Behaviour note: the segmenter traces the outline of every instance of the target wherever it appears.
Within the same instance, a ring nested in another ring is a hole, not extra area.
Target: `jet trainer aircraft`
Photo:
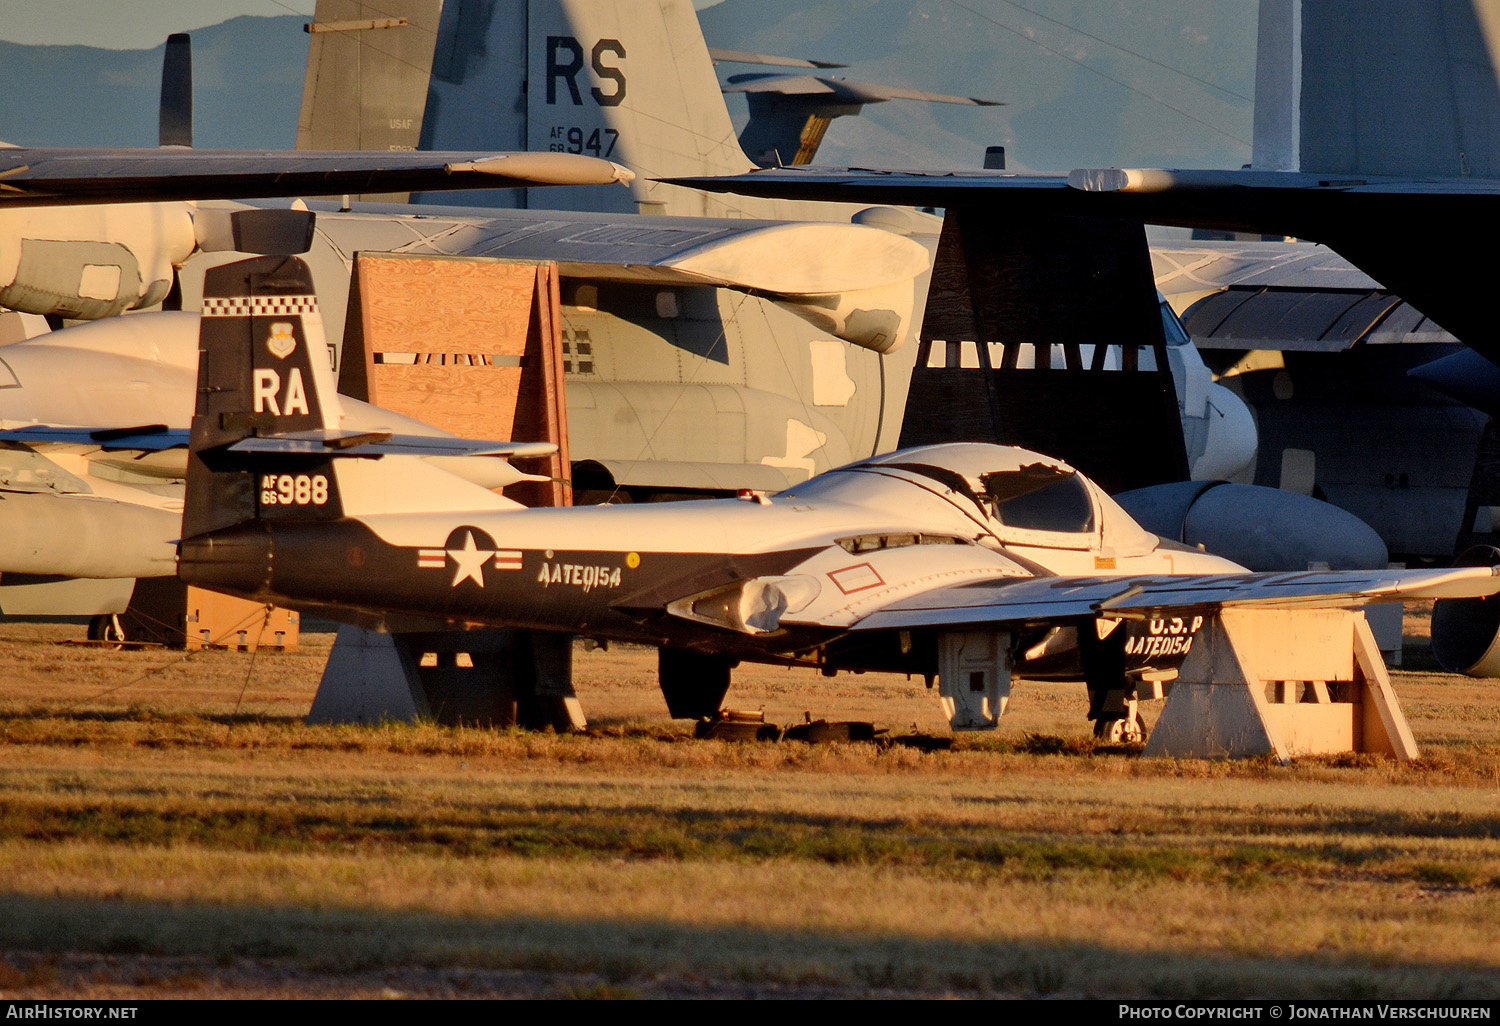
[[[927,249],[911,235],[938,223],[886,207],[862,211],[854,223],[781,223],[746,219],[745,204],[708,206],[705,196],[637,181],[635,190],[585,190],[594,201],[641,210],[713,210],[719,217],[663,217],[551,210],[451,210],[429,205],[347,212],[319,203],[306,256],[314,270],[332,343],[340,342],[353,252],[392,252],[556,260],[563,276],[562,307],[571,442],[579,500],[730,494],[739,486],[776,491],[815,473],[896,447],[916,347],[908,344],[926,282]],[[423,27],[420,3],[406,28],[368,32],[380,51],[407,37],[427,39],[426,56],[398,51],[395,67],[420,82],[386,81],[377,52],[346,63],[365,75],[362,89],[341,79],[331,47],[357,47],[358,31],[315,32],[304,121],[315,145],[389,144],[379,130],[397,117],[390,97],[400,95],[442,117],[416,121],[425,143],[484,143],[523,138],[550,147],[542,128],[565,121],[616,142],[610,158],[657,172],[749,168],[737,145],[690,5],[683,3],[601,4],[519,0],[497,6],[485,33],[472,34],[460,3],[443,4],[437,59]],[[107,452],[85,432],[70,449],[69,478],[57,472],[48,496],[133,498],[120,485],[147,489],[146,506],[171,510],[181,501],[180,452],[158,451],[176,435],[157,433],[142,458],[124,452],[119,429],[151,424],[186,430],[197,329],[184,317],[150,315],[152,322],[70,329],[16,348],[0,421],[12,428],[40,424],[101,427],[112,435]],[[1195,477],[1227,477],[1254,452],[1254,429],[1242,404],[1210,384],[1208,373],[1169,313],[1162,316],[1188,459]],[[1266,546],[1237,529],[1248,501],[1277,523],[1275,550],[1290,537],[1316,540],[1318,555],[1264,564],[1302,567],[1310,557],[1333,561],[1326,539],[1357,536],[1362,525],[1331,524],[1319,505],[1263,488],[1250,498],[1240,495],[1220,531]],[[617,40],[630,56],[612,60],[627,83],[628,100],[610,106],[611,81],[580,67],[575,91],[553,76],[553,103],[545,103],[547,82],[575,39]],[[71,574],[80,564],[44,516],[0,544],[0,571],[45,573],[44,552],[61,552]],[[288,210],[194,210],[196,235],[231,236],[227,220]],[[171,571],[157,556],[179,532],[175,527],[129,534],[148,568]],[[204,252],[179,279],[184,308],[197,306],[203,264],[229,258],[229,252]],[[763,205],[756,213],[846,218],[851,208]],[[529,81],[514,103],[479,102],[501,83],[512,90],[520,67]],[[317,23],[362,16],[322,0]],[[68,510],[100,518],[117,509],[91,499]],[[276,252],[232,238],[200,249]],[[697,145],[664,130],[663,121],[695,126]],[[671,38],[675,65],[649,60]],[[1111,345],[1108,367],[1125,362],[1124,345]],[[530,56],[509,60],[500,44],[506,40]],[[77,282],[52,285],[52,294],[78,295]],[[972,342],[948,364],[970,366]],[[119,294],[104,313],[130,304],[123,284]],[[117,557],[97,564],[96,575],[123,564]],[[172,261],[150,292],[165,292]],[[1349,565],[1382,565],[1384,552]],[[320,126],[359,130],[319,136]]]
[[[674,716],[717,711],[734,660],[821,666],[825,671],[883,669],[937,676],[955,729],[994,728],[1005,705],[1012,670],[1032,677],[1087,678],[1090,654],[1106,648],[1118,658],[1117,688],[1133,674],[1174,668],[1189,650],[1209,611],[1229,604],[1324,608],[1408,597],[1494,594],[1500,580],[1488,567],[1451,570],[1251,574],[1227,561],[1146,533],[1090,481],[1058,461],[1018,448],[972,443],[919,447],[861,460],[776,494],[651,506],[526,509],[415,459],[422,441],[348,429],[327,366],[311,275],[299,259],[261,257],[214,269],[207,277],[179,574],[191,584],[311,610],[365,625],[501,626],[656,644],[706,673],[662,676]],[[468,452],[504,454],[505,444],[474,442]],[[957,672],[984,647],[983,669]],[[1092,704],[1098,717],[1106,688],[1093,687]]]

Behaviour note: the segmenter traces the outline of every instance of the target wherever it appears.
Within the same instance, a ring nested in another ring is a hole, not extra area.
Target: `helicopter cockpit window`
[[[1085,485],[1077,474],[1040,464],[1031,464],[1014,471],[1002,471],[984,475],[982,479],[994,518],[1004,525],[1018,529],[1065,533],[1080,533],[1092,531],[1094,527],[1093,503]]]

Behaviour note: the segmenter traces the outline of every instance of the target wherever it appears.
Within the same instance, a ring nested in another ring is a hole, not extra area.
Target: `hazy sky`
[[[140,0],[133,2],[113,0],[0,0],[0,40],[37,44],[78,44],[115,49],[145,49],[157,46],[172,32],[188,32],[242,15],[271,16],[294,14],[311,17],[316,0]],[[719,0],[694,0],[698,9],[715,5]]]
[[[316,0],[145,0],[138,2],[102,0],[0,0],[0,39],[20,43],[79,44],[116,49],[142,49],[157,46],[172,32],[194,30],[245,14],[263,16],[297,14],[310,16]]]

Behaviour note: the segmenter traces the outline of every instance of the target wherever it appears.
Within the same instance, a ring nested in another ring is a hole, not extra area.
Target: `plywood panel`
[[[557,273],[554,264],[472,258],[358,254],[340,373],[340,391],[466,437],[554,443],[560,449],[553,457],[519,462],[523,470],[548,476],[549,483],[514,485],[505,493],[528,505],[565,505],[571,501]]]
[[[1359,705],[1348,703],[1313,704],[1301,703],[1285,705],[1270,703],[1265,708],[1265,718],[1268,725],[1282,741],[1291,756],[1299,756],[1358,751],[1360,731],[1356,728],[1362,711]]]
[[[421,258],[360,254],[361,289],[365,300],[365,341],[373,353],[459,353],[523,355],[532,321],[537,273],[535,264],[465,259]]]
[[[509,440],[535,440],[514,437],[516,409],[523,383],[521,368],[482,366],[443,366],[432,364],[409,366],[375,364],[373,368],[373,392],[379,397],[378,405],[413,417],[463,437]]]

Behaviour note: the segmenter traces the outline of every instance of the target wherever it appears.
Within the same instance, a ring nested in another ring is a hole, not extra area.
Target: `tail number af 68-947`
[[[279,475],[267,474],[262,476],[260,486],[260,502],[262,506],[312,505],[319,506],[326,504],[329,497],[329,486],[327,477],[322,474]]]

